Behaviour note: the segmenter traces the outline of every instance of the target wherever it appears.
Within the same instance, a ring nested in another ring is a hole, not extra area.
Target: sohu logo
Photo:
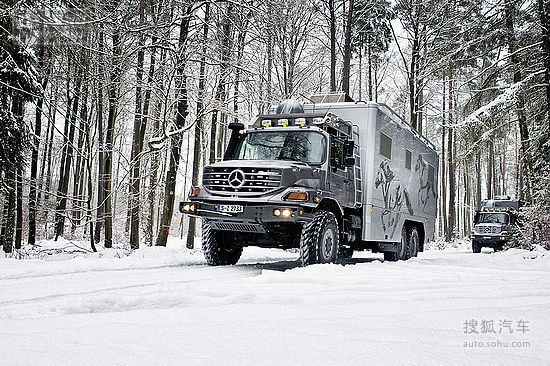
[[[237,169],[235,170],[234,170],[229,174],[228,181],[231,186],[235,188],[239,188],[243,186],[245,182],[245,173],[241,170]]]

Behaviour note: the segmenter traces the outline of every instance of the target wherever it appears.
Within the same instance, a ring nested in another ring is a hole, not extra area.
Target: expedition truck
[[[438,155],[430,142],[416,132],[386,105],[369,102],[342,101],[342,94],[312,96],[309,105],[287,100],[266,115],[259,115],[248,129],[241,123],[230,123],[231,135],[222,161],[203,167],[202,184],[192,187],[189,200],[180,203],[180,212],[202,218],[202,249],[209,265],[231,265],[238,261],[245,246],[281,248],[299,248],[302,265],[332,262],[339,258],[350,258],[355,250],[370,249],[375,252],[382,252],[388,261],[404,260],[416,256],[434,236],[436,212]]]
[[[474,220],[474,224],[471,236],[473,253],[480,253],[482,247],[493,247],[495,251],[499,251],[503,249],[504,245],[510,238],[512,226],[516,224],[519,209],[521,202],[518,200],[512,199],[508,196],[496,196],[495,199],[482,201],[480,210],[475,213]]]

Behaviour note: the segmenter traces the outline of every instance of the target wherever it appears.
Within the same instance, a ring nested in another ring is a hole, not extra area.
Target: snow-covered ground
[[[532,252],[516,250],[494,253],[471,254],[467,243],[459,243],[444,250],[430,250],[407,262],[383,263],[378,255],[360,253],[342,264],[299,267],[297,253],[247,247],[238,266],[206,267],[201,252],[176,248],[179,241],[173,239],[171,248],[144,248],[127,257],[115,251],[55,261],[0,259],[0,365],[295,365],[392,365],[396,364],[419,365],[443,364],[464,365],[550,365],[550,253],[541,250]]]

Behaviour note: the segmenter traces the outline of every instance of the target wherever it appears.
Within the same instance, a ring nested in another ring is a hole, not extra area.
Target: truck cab
[[[474,217],[474,223],[471,235],[472,243],[472,251],[475,253],[480,253],[482,247],[490,247],[497,251],[501,251],[506,243],[509,239],[511,234],[512,228],[516,223],[520,201],[514,200],[507,196],[498,196],[493,200],[486,200],[482,202],[481,210],[477,211]]]

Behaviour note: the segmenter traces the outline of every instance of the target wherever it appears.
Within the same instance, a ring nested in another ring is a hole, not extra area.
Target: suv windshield
[[[326,139],[322,134],[314,131],[261,131],[247,133],[240,142],[235,154],[234,159],[241,160],[287,160],[298,161],[309,164],[320,164],[324,162],[326,149]]]
[[[509,220],[508,215],[505,213],[481,213],[478,220],[479,223],[493,223],[504,224],[508,224]]]

